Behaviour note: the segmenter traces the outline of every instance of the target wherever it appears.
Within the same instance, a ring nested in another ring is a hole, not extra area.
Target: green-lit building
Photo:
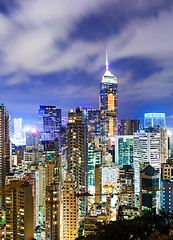
[[[131,165],[133,168],[133,135],[120,135],[115,137],[115,163],[121,167],[123,167],[123,165]]]

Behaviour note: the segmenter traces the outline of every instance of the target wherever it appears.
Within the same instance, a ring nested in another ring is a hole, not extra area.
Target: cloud
[[[103,0],[98,1],[96,0],[92,1],[68,0],[64,2],[54,0],[50,1],[40,0],[36,1],[33,0],[29,1],[18,1],[18,7],[14,10],[11,13],[8,17],[1,13],[0,16],[0,27],[0,41],[1,45],[0,50],[2,53],[0,60],[1,66],[3,66],[3,70],[1,74],[7,74],[16,71],[22,70],[27,72],[36,74],[49,72],[56,71],[63,68],[57,66],[61,65],[61,56],[63,56],[63,52],[61,48],[58,44],[63,42],[67,47],[67,51],[71,51],[71,39],[68,39],[70,34],[77,26],[79,21],[86,16],[99,11],[104,2]]]
[[[103,62],[105,51],[105,45],[108,47],[110,60],[117,60],[121,58],[125,58],[131,56],[138,56],[155,58],[157,60],[161,57],[166,59],[172,55],[173,48],[172,43],[173,32],[171,23],[173,22],[173,12],[163,10],[158,16],[148,18],[140,17],[133,19],[119,32],[101,39],[96,39],[95,42],[88,39],[71,39],[71,33],[76,31],[77,29],[81,31],[79,24],[84,18],[97,14],[102,13],[105,7],[113,5],[123,12],[127,11],[127,6],[129,6],[129,13],[146,12],[154,8],[164,6],[163,1],[154,1],[148,5],[139,1],[135,4],[130,4],[125,0],[121,2],[117,0],[113,2],[110,0],[106,2],[103,0],[86,1],[74,0],[61,1],[51,0],[51,3],[45,0],[29,1],[26,0],[22,1],[17,0],[18,7],[9,13],[9,15],[0,14],[0,53],[1,51],[0,63],[2,67],[1,75],[21,71],[32,74],[41,74],[60,71],[77,68],[78,69],[83,69],[87,72],[92,72],[100,68]],[[114,21],[112,24],[112,34],[114,30]]]
[[[15,8],[9,8],[8,14],[0,13],[0,63],[1,69],[0,73],[1,85],[2,89],[4,83],[9,89],[1,91],[1,99],[13,101],[14,97],[16,106],[22,103],[22,108],[31,104],[36,107],[41,102],[57,105],[55,102],[67,109],[73,104],[84,102],[91,104],[97,101],[99,88],[98,87],[99,82],[94,81],[98,72],[102,71],[105,57],[105,49],[108,48],[109,62],[116,63],[125,59],[145,59],[158,68],[146,77],[140,77],[136,83],[134,80],[135,68],[131,69],[111,68],[111,70],[118,78],[120,102],[134,100],[145,101],[143,100],[164,99],[171,98],[173,86],[172,80],[173,72],[172,68],[173,52],[173,30],[172,26],[173,18],[173,10],[171,7],[172,1],[156,0],[136,1],[132,4],[129,0],[82,0],[73,0],[61,1],[53,0],[49,1],[45,0],[18,0]],[[50,73],[57,73],[57,81],[49,83],[50,79],[45,79],[41,77]],[[82,73],[86,74],[85,79],[90,81],[87,87],[85,82],[78,82]],[[63,74],[69,72],[70,77],[64,80]],[[27,84],[27,88],[23,88],[22,83]],[[31,107],[24,111],[33,111]],[[104,24],[99,27],[102,21]],[[37,75],[38,78],[33,78]]]

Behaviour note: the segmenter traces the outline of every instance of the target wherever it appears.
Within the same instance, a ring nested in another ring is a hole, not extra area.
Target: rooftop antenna
[[[107,48],[106,51],[106,70],[108,70],[108,59]]]

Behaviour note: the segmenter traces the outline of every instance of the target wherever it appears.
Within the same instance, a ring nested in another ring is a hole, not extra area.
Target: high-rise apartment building
[[[61,109],[58,109],[54,106],[42,106],[41,104],[39,111],[39,121],[41,136],[41,140],[44,141],[54,141],[56,137],[57,138],[58,138],[60,148],[61,146]]]
[[[102,194],[101,196],[102,192],[102,169],[101,164],[97,164],[96,166],[95,164],[95,203],[101,203],[102,201]]]
[[[39,194],[38,198],[39,212],[40,217],[39,218],[39,224],[42,225],[45,219],[45,207],[46,191],[46,187],[45,170],[45,164],[40,164],[38,167],[38,181],[39,179],[38,184]]]
[[[76,182],[76,186],[79,192],[83,192],[87,191],[88,187],[88,182],[87,169],[88,165],[87,152],[86,131],[86,127],[84,123],[83,124],[82,112],[80,108],[76,108],[76,112],[70,111],[68,114],[68,147],[67,152],[68,170],[73,174],[75,182]],[[78,211],[79,217],[84,217],[86,209],[86,199],[83,197],[79,198],[78,199]]]
[[[166,122],[165,113],[146,113],[144,116],[144,126],[145,128],[152,127],[154,128],[157,127],[163,128],[166,127]]]
[[[68,173],[64,182],[64,185],[62,191],[62,207],[63,231],[63,240],[75,240],[77,237],[77,206],[76,189],[74,180],[71,173]]]
[[[12,189],[7,192],[5,197],[6,213],[6,240],[17,240],[15,239],[32,240],[34,237],[34,222],[33,207],[33,203],[32,186],[25,182],[22,186],[18,187]]]
[[[60,163],[61,158],[59,156],[59,143],[57,137],[54,142],[54,151],[52,151],[52,156],[50,160],[47,159],[47,161],[45,167],[45,175],[46,195],[46,226],[46,239],[55,240],[59,240],[60,238],[61,214],[61,161]]]
[[[112,74],[108,68],[108,63],[106,59],[106,70],[104,74],[103,75],[102,80],[100,86],[100,103],[99,101],[100,106],[101,124],[101,134],[102,144],[107,147],[112,145],[112,138],[114,138],[117,132],[117,81],[116,77]]]
[[[6,108],[2,103],[0,106],[0,188],[3,188],[5,185],[5,177],[6,173],[10,172],[11,159],[10,142],[10,133],[9,126],[10,118],[6,110]],[[3,208],[4,208],[4,197],[0,196],[0,209]]]
[[[46,239],[55,240],[60,240],[60,220],[61,212],[60,208],[61,196],[61,190],[60,185],[61,184],[53,182],[50,186],[46,187],[46,220],[45,225],[46,235]]]

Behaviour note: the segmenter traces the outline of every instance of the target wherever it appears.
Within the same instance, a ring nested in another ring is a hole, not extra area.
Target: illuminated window
[[[115,108],[115,103],[114,96],[111,92],[108,96],[108,110],[109,110],[113,111]]]

